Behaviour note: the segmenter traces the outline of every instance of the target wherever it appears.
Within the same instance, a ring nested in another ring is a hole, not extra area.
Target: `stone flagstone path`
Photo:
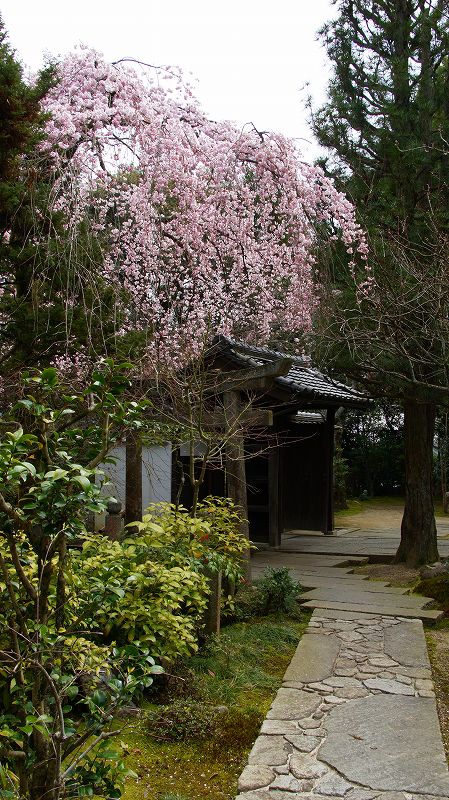
[[[301,640],[239,780],[237,800],[437,800],[449,800],[449,775],[442,742],[422,620],[434,621],[441,616],[441,611],[425,608],[430,599],[407,594],[407,590],[351,573],[354,565],[369,560],[359,554],[338,555],[334,545],[326,549],[330,539],[318,546],[322,554],[316,554],[311,543],[306,553],[286,551],[256,552],[252,562],[254,578],[268,567],[287,567],[308,591],[302,597],[304,605],[315,609],[306,632]]]
[[[398,616],[318,609],[314,611],[308,628],[299,645],[248,759],[248,765],[240,776],[238,800],[323,800],[449,800],[449,776],[441,739],[429,662],[421,620]]]
[[[399,531],[388,531],[364,530],[356,533],[352,531],[348,533],[329,536],[300,534],[296,536],[291,534],[284,538],[282,549],[284,553],[288,551],[315,554],[359,555],[381,560],[387,557],[393,557],[397,549],[400,537]],[[438,547],[441,558],[449,558],[449,542],[448,533],[438,539]]]
[[[255,554],[252,560],[253,577],[259,577],[267,567],[288,567],[292,574],[308,591],[301,596],[301,601],[304,607],[313,609],[318,608],[345,611],[369,612],[374,614],[419,618],[428,622],[435,622],[444,615],[442,611],[425,607],[430,603],[434,603],[432,599],[416,595],[409,595],[406,588],[391,587],[387,582],[368,580],[367,576],[352,574],[354,565],[367,562],[368,557],[354,556],[322,555],[305,553],[278,551],[260,551]]]

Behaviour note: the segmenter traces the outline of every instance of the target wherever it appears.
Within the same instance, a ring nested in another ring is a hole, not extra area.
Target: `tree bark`
[[[411,567],[426,563],[433,563],[439,559],[433,501],[433,449],[436,409],[434,404],[407,401],[404,405],[405,469],[405,506],[401,529],[401,541],[395,559],[396,563],[406,562]]]
[[[126,438],[126,487],[125,520],[126,524],[139,521],[142,521],[142,442],[137,432],[129,431]]]

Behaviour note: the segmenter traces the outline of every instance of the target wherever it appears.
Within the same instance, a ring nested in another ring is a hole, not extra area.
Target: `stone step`
[[[332,536],[326,537],[301,535],[289,538],[282,550],[289,552],[297,552],[320,555],[326,554],[361,557],[369,556],[371,560],[378,560],[383,557],[391,557],[395,555],[400,541],[400,535],[399,530],[396,537],[378,535],[382,532],[366,530],[363,535],[355,536]],[[449,557],[449,540],[438,540],[439,553],[441,557]]]
[[[327,588],[319,587],[313,589],[301,595],[300,601],[314,599],[326,601],[332,601],[355,604],[389,603],[394,604],[396,608],[422,609],[428,603],[433,602],[431,598],[392,593],[387,590],[383,592],[370,591],[369,582],[366,586],[353,588],[347,586]]]
[[[360,590],[376,594],[380,593],[384,593],[396,595],[407,595],[407,588],[401,587],[391,587],[386,583],[378,581],[372,582],[361,579],[357,580],[357,576],[346,576],[343,584],[338,581],[338,586],[346,587],[350,590]],[[307,587],[311,589],[317,588],[330,589],[336,589],[336,579],[317,576],[303,576],[300,582],[303,587]]]
[[[436,622],[444,616],[444,612],[440,610],[422,609],[399,608],[395,602],[384,602],[360,603],[342,602],[329,600],[329,601],[314,599],[306,601],[301,607],[305,608],[318,609],[347,612],[386,616],[420,619],[429,623]]]
[[[316,575],[338,579],[342,579],[346,576],[352,574],[352,570],[350,567],[344,568],[328,567],[324,566],[310,567],[303,566],[293,567],[289,564],[284,564],[288,569],[293,572],[311,576]],[[257,572],[261,573],[274,565],[268,561],[266,562],[256,562],[251,565],[253,575]]]
[[[309,549],[303,552],[299,547],[293,548],[283,548],[274,552],[273,555],[277,554],[290,557],[296,555],[309,557],[315,560],[326,558],[334,558],[336,563],[342,565],[362,565],[369,562],[369,555],[356,553],[351,553],[351,548],[346,549],[328,550],[323,544],[321,547]]]
[[[346,566],[342,563],[349,560],[342,555],[326,555],[304,554],[296,552],[288,553],[282,553],[278,551],[268,552],[264,551],[252,555],[252,564],[261,561],[275,565],[280,564],[284,566],[301,564],[305,566],[322,566],[331,567]],[[350,566],[358,565],[361,562],[351,560]]]

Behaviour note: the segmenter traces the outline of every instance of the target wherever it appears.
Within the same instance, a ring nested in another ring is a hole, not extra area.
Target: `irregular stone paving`
[[[254,745],[238,784],[239,794],[237,800],[371,800],[449,800],[449,776],[439,729],[434,692],[422,623],[408,618],[317,609],[313,614],[307,631],[300,642],[280,688]]]

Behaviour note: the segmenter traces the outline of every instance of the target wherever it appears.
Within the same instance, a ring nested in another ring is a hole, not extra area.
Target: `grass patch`
[[[162,797],[161,800],[190,800],[185,795],[181,795],[177,794],[176,795],[172,794],[167,794]]]
[[[177,794],[176,795],[172,794],[167,794],[162,797],[161,800],[190,800],[185,795],[181,795]]]
[[[252,745],[301,636],[308,624],[309,616],[304,615],[300,622],[285,615],[271,615],[227,626],[223,629],[220,637],[212,639],[202,651],[184,662],[179,669],[182,687],[181,693],[190,714],[194,713],[194,704],[209,707],[215,723],[202,739],[201,732],[203,713],[199,713],[199,736],[182,741],[159,741],[149,733],[149,724],[144,712],[142,719],[130,719],[120,738],[125,745],[127,753],[127,765],[137,773],[138,779],[129,780],[123,800],[233,800],[236,794],[236,783]],[[153,702],[146,710],[154,719],[162,709],[155,696]],[[170,703],[170,695],[164,692],[160,698],[164,704]],[[170,678],[170,684],[176,688],[176,678]],[[226,706],[217,713],[217,706]],[[182,704],[177,700],[178,711]]]
[[[339,510],[335,512],[335,519],[337,522],[341,518],[348,516],[353,516],[360,513],[364,510],[363,502],[359,500],[355,499],[347,499],[347,508]]]

